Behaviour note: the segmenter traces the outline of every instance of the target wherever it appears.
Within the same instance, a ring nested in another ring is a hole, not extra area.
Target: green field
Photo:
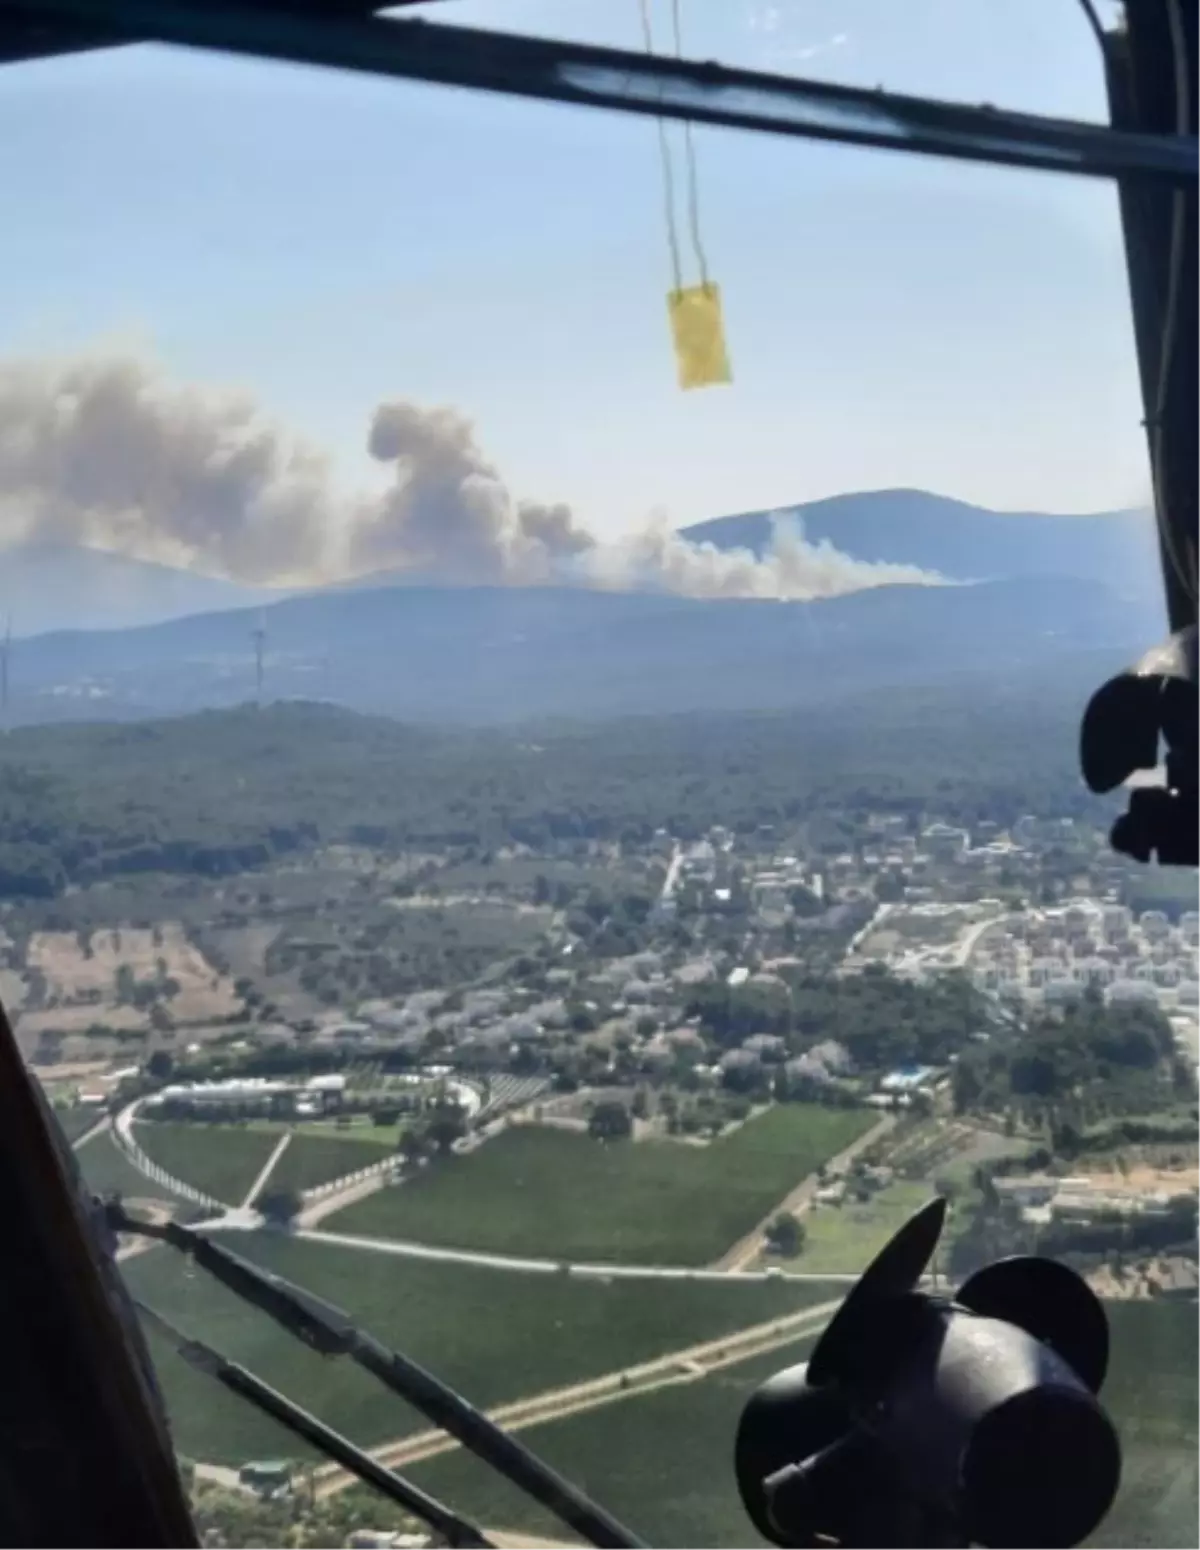
[[[776,1282],[707,1283],[585,1280],[553,1274],[523,1274],[471,1266],[433,1264],[273,1235],[238,1235],[227,1244],[347,1310],[385,1340],[430,1366],[479,1404],[493,1405],[610,1371],[837,1296],[845,1289],[817,1282],[801,1285]],[[365,1444],[376,1444],[426,1424],[366,1375],[343,1361],[323,1360],[171,1251],[157,1248],[126,1263],[126,1277],[135,1294],[190,1334],[200,1336]],[[256,1457],[299,1454],[276,1426],[154,1343],[179,1450],[191,1459],[234,1464]]]
[[[376,1125],[366,1114],[342,1115],[340,1124],[333,1118],[287,1120],[250,1120],[245,1128],[258,1132],[274,1134],[277,1138],[285,1132],[375,1144],[388,1144],[394,1146],[405,1125],[403,1120],[387,1125]]]
[[[376,1192],[333,1217],[337,1230],[520,1255],[541,1255],[573,1260],[698,1265],[715,1259],[755,1225],[791,1188],[869,1127],[875,1117],[868,1112],[798,1104],[777,1106],[708,1147],[696,1147],[668,1141],[604,1144],[576,1132],[537,1126],[513,1127],[471,1155],[450,1157],[404,1185]]]
[[[292,1137],[269,1177],[269,1187],[274,1189],[305,1190],[369,1166],[395,1154],[395,1148],[385,1143],[337,1136],[297,1132]]]
[[[162,1185],[151,1180],[134,1166],[114,1142],[110,1133],[106,1132],[94,1137],[75,1150],[75,1156],[84,1180],[95,1193],[101,1195],[116,1193],[132,1198],[174,1200],[175,1196]]]
[[[820,1206],[807,1212],[803,1218],[806,1236],[803,1252],[790,1261],[768,1256],[763,1263],[780,1265],[787,1270],[815,1273],[836,1273],[862,1270],[895,1232],[919,1209],[931,1199],[935,1193],[932,1185],[900,1180],[885,1186],[864,1203],[850,1201],[841,1205]]]
[[[55,1118],[62,1132],[68,1141],[73,1143],[99,1123],[105,1116],[105,1110],[92,1106],[81,1105],[65,1106],[56,1106],[54,1108]]]
[[[279,1135],[241,1127],[178,1123],[139,1123],[135,1131],[136,1139],[148,1156],[174,1177],[228,1205],[239,1206],[280,1139]]]
[[[808,1355],[811,1338],[714,1373],[697,1382],[672,1386],[520,1432],[521,1440],[562,1473],[581,1484],[628,1527],[653,1546],[758,1546],[764,1543],[748,1521],[737,1491],[732,1466],[735,1429],[747,1395],[765,1378]],[[553,1536],[555,1520],[460,1449],[411,1468],[412,1480],[487,1526]]]
[[[524,1431],[521,1439],[595,1495],[626,1524],[657,1547],[762,1545],[744,1515],[732,1476],[732,1440],[745,1397],[766,1376],[802,1356],[802,1345],[724,1370],[694,1384],[670,1388]],[[1124,1483],[1113,1510],[1089,1543],[1098,1547],[1194,1547],[1197,1543],[1197,1323],[1195,1305],[1162,1302],[1110,1304],[1114,1349],[1105,1397],[1122,1434],[1125,1451]],[[489,1525],[545,1534],[551,1522],[544,1513],[459,1451],[413,1468],[413,1480]]]

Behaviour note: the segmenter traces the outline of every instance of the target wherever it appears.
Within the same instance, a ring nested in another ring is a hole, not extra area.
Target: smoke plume
[[[385,493],[349,499],[335,493],[327,458],[267,421],[248,397],[173,386],[144,360],[97,356],[69,361],[0,363],[0,548],[20,541],[85,544],[251,582],[312,583],[394,569],[445,582],[535,585],[553,582],[618,590],[658,590],[696,597],[817,598],[896,582],[929,583],[938,579],[911,567],[860,562],[780,521],[765,555],[688,542],[661,521],[617,542],[601,542],[579,525],[569,506],[516,499],[477,445],[471,422],[455,410],[390,401],[374,410],[366,444],[371,457],[395,473]]]
[[[471,423],[452,409],[426,410],[402,401],[380,405],[373,416],[368,441],[369,452],[379,461],[396,464],[396,484],[352,530],[349,558],[355,572],[400,566],[447,580],[536,584],[557,579],[562,563],[594,547],[594,539],[576,525],[569,506],[515,502],[495,469],[485,460],[475,442]]]

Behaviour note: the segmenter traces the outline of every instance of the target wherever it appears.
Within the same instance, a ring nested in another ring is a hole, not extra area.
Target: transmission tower
[[[252,634],[255,656],[255,703],[260,708],[263,701],[266,638],[265,614],[260,614],[258,623]]]
[[[9,728],[9,706],[10,686],[9,671],[11,651],[11,614],[5,618],[5,625],[3,639],[0,643],[0,732],[7,732]]]

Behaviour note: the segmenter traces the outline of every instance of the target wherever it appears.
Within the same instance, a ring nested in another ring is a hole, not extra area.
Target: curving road
[[[405,1241],[323,1231],[300,1229],[291,1235],[308,1241],[413,1259],[497,1269],[522,1274],[563,1274],[578,1278],[603,1279],[647,1279],[699,1281],[736,1281],[750,1284],[770,1279],[806,1282],[852,1283],[858,1279],[858,1273],[834,1274],[800,1273],[772,1270],[753,1272],[715,1268],[645,1265],[612,1262],[578,1263],[545,1258],[519,1257]],[[219,1227],[220,1223],[201,1224],[206,1231]]]
[[[780,1269],[747,1272],[744,1267],[762,1250],[764,1227],[783,1209],[804,1209],[816,1187],[816,1175],[810,1175],[777,1206],[752,1233],[738,1243],[712,1268],[600,1262],[573,1263],[559,1259],[513,1256],[399,1240],[315,1230],[317,1221],[363,1194],[382,1186],[382,1178],[368,1179],[313,1203],[298,1219],[292,1235],[310,1242],[425,1261],[483,1267],[521,1274],[560,1274],[598,1280],[627,1279],[686,1281],[741,1281],[751,1284],[768,1279],[852,1285],[858,1273],[785,1272]],[[265,1226],[262,1215],[246,1205],[226,1206],[222,1215],[196,1225],[197,1232],[254,1232]],[[129,1160],[149,1177],[154,1178],[145,1165],[147,1160],[131,1134],[138,1106],[136,1101],[119,1114],[113,1132]],[[891,1121],[883,1120],[829,1162],[832,1167],[849,1160],[882,1133]],[[195,1192],[185,1181],[172,1179],[159,1170],[158,1179],[185,1197]],[[282,1142],[248,1196],[251,1200],[283,1148]]]

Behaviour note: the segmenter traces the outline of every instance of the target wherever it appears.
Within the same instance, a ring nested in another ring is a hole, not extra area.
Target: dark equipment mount
[[[1077,1544],[1098,1526],[1114,1499],[1120,1476],[1120,1444],[1097,1398],[1107,1372],[1109,1339],[1104,1308],[1079,1275],[1053,1261],[1027,1256],[998,1261],[973,1274],[952,1298],[921,1289],[945,1222],[946,1201],[937,1197],[900,1229],[844,1299],[807,1363],[787,1369],[764,1384],[745,1406],[735,1443],[735,1470],[744,1505],[760,1534],[779,1545],[1065,1547]],[[535,1498],[593,1546],[636,1547],[638,1538],[435,1377],[358,1328],[344,1312],[180,1223],[145,1223],[114,1202],[108,1212],[114,1228],[159,1240],[186,1254],[291,1334],[328,1358],[349,1357]],[[487,1546],[487,1535],[216,1351],[183,1335],[151,1309],[141,1311],[187,1360],[434,1527],[450,1545]]]
[[[906,1224],[868,1267],[822,1335],[809,1361],[781,1372],[761,1386],[744,1408],[736,1439],[735,1466],[743,1503],[760,1534],[781,1546],[1072,1546],[1097,1527],[1114,1499],[1120,1475],[1120,1445],[1097,1399],[1108,1365],[1108,1329],[1103,1307],[1080,1276],[1054,1261],[1029,1257],[998,1261],[977,1272],[951,1297],[919,1289],[943,1228],[946,1203],[936,1198]]]
[[[1111,833],[1113,848],[1139,861],[1196,867],[1200,863],[1197,818],[1200,796],[1197,781],[1197,479],[1198,369],[1197,198],[1195,186],[1163,196],[1145,182],[1120,181],[1119,192],[1139,371],[1171,637],[1097,692],[1086,710],[1081,733],[1081,763],[1086,783],[1095,792],[1110,792],[1136,775],[1161,769],[1162,784],[1138,786]],[[1197,62],[1200,20],[1195,0],[1132,0],[1126,29],[1101,35],[1111,119],[1115,126],[1196,141],[1198,100]]]

